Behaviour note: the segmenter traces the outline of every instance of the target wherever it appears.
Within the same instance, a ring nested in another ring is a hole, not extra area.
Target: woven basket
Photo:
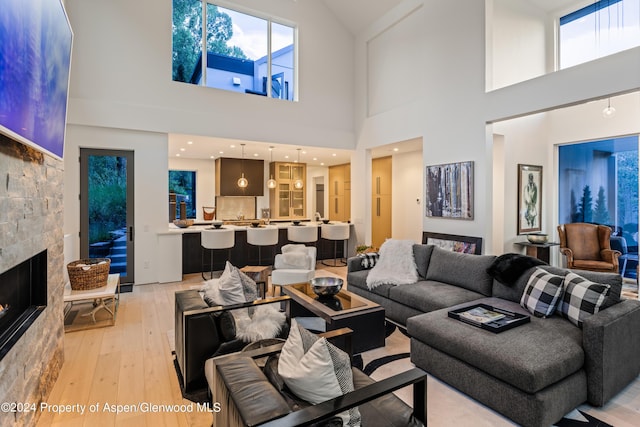
[[[98,288],[106,285],[107,283],[110,266],[110,259],[106,258],[93,258],[91,259],[82,259],[72,262],[67,265],[67,269],[72,290],[88,290]]]

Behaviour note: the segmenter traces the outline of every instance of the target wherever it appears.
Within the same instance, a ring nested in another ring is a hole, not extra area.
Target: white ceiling
[[[270,156],[269,146],[273,147],[273,161],[295,161],[298,155],[297,148],[301,148],[300,155],[300,161],[314,166],[328,166],[349,163],[352,151],[302,146],[295,146],[280,144],[271,144],[262,142],[233,140],[221,138],[179,134],[169,134],[169,157],[175,157],[197,159],[208,159],[220,157],[241,158],[241,144],[245,143],[245,158],[269,160]],[[355,36],[404,0],[322,0],[338,19]],[[381,157],[399,152],[422,151],[422,142],[418,139],[378,147],[372,151],[372,158]],[[571,5],[581,6],[585,4],[585,0],[527,0],[532,5],[544,11],[551,13],[558,10],[565,10]],[[294,0],[298,1],[317,1],[315,0]]]

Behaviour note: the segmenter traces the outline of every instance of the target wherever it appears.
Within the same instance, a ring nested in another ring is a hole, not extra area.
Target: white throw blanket
[[[366,280],[367,286],[370,290],[382,284],[390,284],[394,285],[409,284],[417,282],[418,278],[417,269],[413,253],[413,248],[414,242],[410,240],[405,240],[387,239],[380,248],[380,257],[376,264],[369,273]]]

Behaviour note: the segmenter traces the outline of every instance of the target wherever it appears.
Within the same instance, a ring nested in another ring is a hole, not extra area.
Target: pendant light
[[[608,101],[608,105],[602,110],[602,114],[604,118],[610,118],[614,116],[616,112],[616,110],[615,108],[611,106],[611,98],[609,98]]]
[[[270,178],[267,182],[267,187],[270,189],[275,189],[277,185],[277,182],[273,179],[273,175],[271,173]],[[270,164],[273,162],[272,157],[273,146],[271,146],[269,147],[270,155]]]
[[[242,148],[242,153],[241,174],[241,178],[238,179],[237,183],[238,187],[242,188],[246,188],[248,185],[248,180],[245,178],[244,173],[244,148],[245,144],[241,144]]]
[[[303,188],[303,181],[301,178],[297,178],[294,182],[294,188],[299,190]],[[300,161],[300,148],[298,148],[297,151],[298,151],[297,162],[299,165]]]

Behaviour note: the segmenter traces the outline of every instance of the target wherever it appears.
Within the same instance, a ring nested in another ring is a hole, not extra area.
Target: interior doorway
[[[133,151],[91,149],[81,148],[80,153],[80,252],[81,258],[107,258],[111,259],[110,274],[120,274],[120,283],[134,283],[134,155]]]

